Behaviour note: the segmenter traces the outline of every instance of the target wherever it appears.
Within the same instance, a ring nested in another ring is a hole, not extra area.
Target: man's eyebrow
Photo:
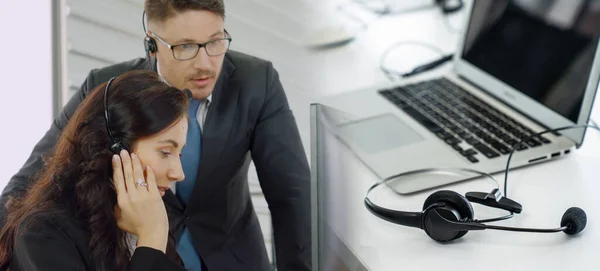
[[[178,40],[177,41],[173,43],[175,44],[191,43],[196,43],[196,41],[192,39],[186,38]]]
[[[225,33],[221,30],[220,30],[216,32],[211,35],[210,37],[215,37],[223,34]]]
[[[162,140],[158,142],[161,143],[168,143],[173,145],[173,147],[177,148],[179,144],[176,141],[169,139],[165,140]]]
[[[184,39],[177,40],[174,44],[191,43],[196,43],[198,42],[194,40],[189,38],[182,38]],[[218,31],[209,36],[209,38],[217,37],[218,36],[223,34],[225,33],[221,30]]]

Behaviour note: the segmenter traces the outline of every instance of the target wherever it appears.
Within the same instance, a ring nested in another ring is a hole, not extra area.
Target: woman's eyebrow
[[[173,145],[173,147],[178,148],[179,144],[175,141],[171,139],[165,139],[167,140],[162,140],[158,142],[161,143],[168,143]]]

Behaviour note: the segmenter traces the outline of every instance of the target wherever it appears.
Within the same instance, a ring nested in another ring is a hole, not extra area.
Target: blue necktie
[[[182,150],[182,165],[185,176],[184,180],[176,183],[176,194],[182,202],[186,204],[189,202],[195,182],[197,177],[197,173],[200,160],[201,142],[201,133],[200,126],[196,117],[197,112],[200,105],[201,101],[191,99],[188,111],[188,129],[185,147]],[[194,271],[201,271],[201,266],[200,257],[193,245],[190,233],[186,227],[178,243],[177,251],[182,259],[187,270]]]

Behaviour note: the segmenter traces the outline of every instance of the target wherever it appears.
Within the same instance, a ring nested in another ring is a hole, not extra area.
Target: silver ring
[[[146,187],[148,186],[147,181],[146,183],[143,179],[139,179],[137,180],[135,185],[138,186],[142,186]]]

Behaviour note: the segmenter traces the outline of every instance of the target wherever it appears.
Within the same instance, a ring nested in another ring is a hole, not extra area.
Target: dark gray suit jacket
[[[172,192],[168,192],[163,198],[166,204],[172,232],[176,237],[180,235],[184,225],[188,227],[197,248],[208,270],[271,270],[257,216],[251,201],[247,178],[250,159],[254,161],[261,186],[271,213],[275,239],[277,265],[279,270],[311,270],[310,219],[310,171],[296,123],[277,73],[270,62],[230,50],[225,57],[221,74],[217,81],[203,129],[201,157],[197,180],[188,207],[184,208]],[[54,147],[58,135],[80,103],[92,89],[114,76],[133,70],[157,70],[154,58],[140,58],[100,69],[92,70],[79,90],[63,109],[46,134],[38,143],[24,166],[9,182],[2,194],[2,207],[10,194],[21,194],[28,186],[32,175],[42,167],[41,155]]]

